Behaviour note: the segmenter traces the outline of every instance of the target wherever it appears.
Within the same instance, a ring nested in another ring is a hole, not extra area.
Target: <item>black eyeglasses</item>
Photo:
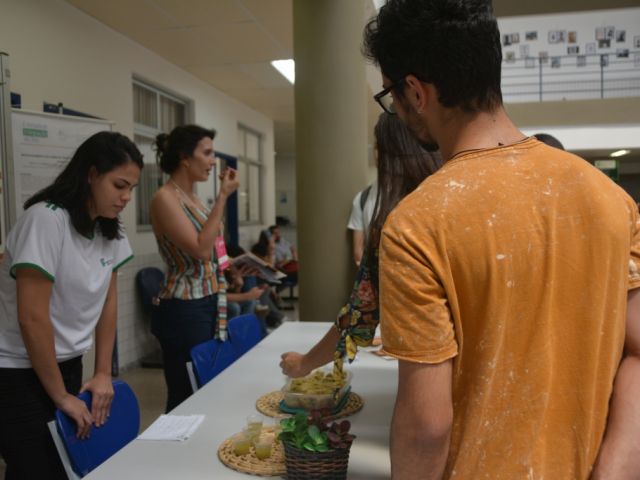
[[[389,95],[393,88],[395,88],[400,82],[404,82],[404,78],[396,81],[378,93],[374,95],[374,99],[386,113],[393,115],[397,113],[395,110],[393,103],[393,96]]]

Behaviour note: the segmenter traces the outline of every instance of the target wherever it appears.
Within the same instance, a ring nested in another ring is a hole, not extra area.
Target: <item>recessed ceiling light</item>
[[[291,84],[295,84],[295,63],[293,59],[286,59],[284,60],[276,60],[271,62],[272,66],[280,72]]]
[[[620,149],[622,150],[618,150],[611,153],[610,156],[611,157],[615,158],[623,156],[628,154],[632,152],[631,151],[627,149]]]

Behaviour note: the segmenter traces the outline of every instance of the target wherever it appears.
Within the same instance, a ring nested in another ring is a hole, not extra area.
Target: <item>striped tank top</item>
[[[167,266],[164,284],[160,294],[160,298],[177,298],[185,300],[199,299],[218,292],[217,271],[214,254],[212,252],[212,259],[204,261],[193,257],[180,249],[169,239],[164,235],[156,236],[160,253]],[[181,200],[181,205],[185,213],[198,232],[201,231],[208,217],[208,212],[190,206]]]

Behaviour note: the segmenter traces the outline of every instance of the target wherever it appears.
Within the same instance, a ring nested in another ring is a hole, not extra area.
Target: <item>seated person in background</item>
[[[261,231],[258,242],[254,244],[251,250],[251,253],[258,257],[273,267],[275,267],[275,245],[274,236],[270,234],[269,229]],[[282,300],[279,294],[278,286],[275,288],[270,289],[272,299],[274,304],[278,309],[285,310],[292,310],[294,307],[290,305],[286,305]],[[295,282],[297,282],[297,271],[295,277]]]
[[[257,301],[253,305],[253,309],[248,305],[239,304],[240,312],[238,314],[237,305],[231,305],[228,309],[230,318],[239,314],[249,313],[255,313],[266,324],[265,328],[274,328],[280,325],[284,321],[286,321],[286,317],[278,308],[273,297],[274,293],[269,284],[256,276],[254,272],[243,270],[237,270],[237,275],[241,278],[234,278],[235,286],[232,291],[228,296],[232,302],[237,302],[239,297],[241,301],[246,301],[248,297],[241,296],[252,291],[251,298],[259,289],[261,294],[257,297]],[[252,253],[268,263],[269,252],[271,248],[269,240],[266,235],[261,235],[261,239],[252,249]],[[237,245],[231,245],[228,249],[228,254],[231,259],[246,253],[244,249]],[[235,295],[241,295],[236,298]]]
[[[297,252],[294,246],[287,241],[281,234],[279,226],[273,224],[268,230],[274,245],[275,261],[275,267],[287,275],[286,282],[285,280],[286,285],[277,288],[278,292],[287,286],[297,285],[298,277],[298,269]]]
[[[259,299],[269,287],[265,284],[261,285],[254,285],[247,289],[244,289],[245,279],[245,274],[250,277],[251,272],[237,268],[233,265],[224,271],[227,282],[227,317],[230,319],[243,314],[254,313],[258,312]],[[264,332],[266,335],[266,325],[264,325]]]
[[[261,230],[259,237],[258,242],[253,245],[251,249],[251,253],[258,257],[271,266],[275,267],[275,242],[274,237],[270,234],[269,230]]]
[[[279,226],[273,225],[268,229],[273,239],[275,250],[275,266],[286,273],[288,264],[296,263],[296,272],[297,270],[297,252],[295,247],[285,238],[281,234]]]

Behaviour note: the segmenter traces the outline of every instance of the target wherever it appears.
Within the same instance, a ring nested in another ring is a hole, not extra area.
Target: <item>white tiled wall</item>
[[[149,266],[155,266],[164,271],[164,265],[158,253],[143,255],[137,255],[119,270],[118,283],[118,356],[120,369],[125,369],[138,363],[142,357],[158,348],[158,342],[150,332],[150,317],[144,314],[135,280],[137,272],[142,268]]]

